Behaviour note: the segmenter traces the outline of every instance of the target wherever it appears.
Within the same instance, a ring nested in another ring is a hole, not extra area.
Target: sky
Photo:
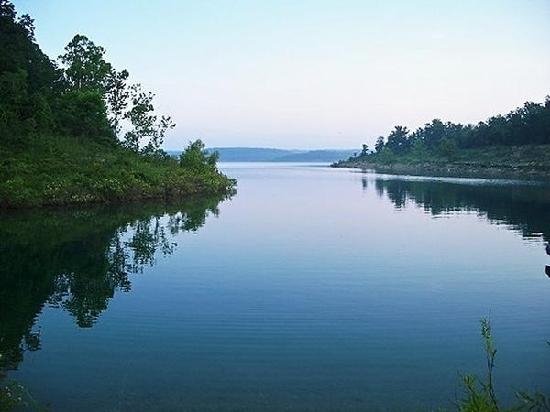
[[[171,115],[177,125],[164,140],[166,149],[180,149],[191,139],[202,138],[208,146],[241,146],[295,148],[357,148],[363,143],[373,144],[378,135],[386,135],[397,123],[413,129],[435,118],[464,123],[475,123],[495,114],[508,112],[528,101],[542,102],[550,92],[550,0],[419,1],[317,0],[216,0],[183,1],[179,0],[132,1],[92,0],[14,0],[18,14],[29,13],[35,20],[37,42],[50,57],[56,58],[75,33],[83,34],[107,49],[107,59],[118,69],[127,68],[133,81],[156,93],[156,106],[160,113]]]

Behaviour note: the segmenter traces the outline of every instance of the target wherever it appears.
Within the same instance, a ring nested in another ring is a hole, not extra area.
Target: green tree
[[[413,139],[412,147],[411,152],[414,157],[419,160],[422,161],[426,160],[428,153],[426,149],[426,147],[423,141],[419,139]]]
[[[23,133],[24,115],[25,107],[28,103],[27,74],[26,70],[20,70],[13,72],[5,72],[0,75],[0,132],[5,139],[12,139]]]
[[[380,153],[384,147],[385,143],[384,141],[384,137],[383,136],[379,136],[377,139],[375,146],[375,149],[376,153]]]
[[[107,109],[101,92],[96,90],[74,90],[64,93],[59,100],[55,108],[57,123],[61,131],[66,135],[80,137],[85,137],[100,141],[107,141],[114,142],[114,135],[107,117]]]
[[[127,81],[129,74],[127,70],[117,71],[113,69],[106,78],[106,99],[108,104],[110,116],[110,122],[115,134],[118,135],[121,131],[121,127],[120,123],[128,106],[130,96],[130,92],[127,83]]]
[[[43,106],[49,106],[54,97],[60,74],[48,57],[43,53],[35,42],[33,21],[27,14],[18,18],[12,3],[6,0],[0,0],[0,138],[5,141],[16,142],[23,142],[25,137],[32,133],[49,131],[52,124],[51,119],[44,119],[51,111]],[[49,128],[40,131],[40,127]]]
[[[159,116],[155,114],[153,103],[154,93],[143,91],[140,84],[135,84],[130,87],[131,101],[131,109],[125,113],[124,117],[131,123],[132,129],[126,132],[124,139],[125,146],[136,152],[140,151],[140,144],[144,144],[142,153],[150,155],[155,154],[161,154],[161,147],[166,131],[176,126],[169,116]]]
[[[180,156],[180,166],[186,169],[199,173],[207,171],[216,171],[216,164],[219,159],[219,155],[218,152],[209,153],[205,150],[205,146],[202,140],[198,139],[190,143]]]
[[[394,163],[395,161],[395,157],[396,157],[393,151],[388,147],[384,147],[377,155],[380,162],[385,165],[390,165]]]
[[[439,152],[445,157],[449,160],[453,160],[455,159],[458,152],[458,147],[456,141],[456,140],[449,138],[445,137],[447,138],[442,139],[439,144]]]
[[[438,119],[434,119],[431,123],[427,123],[424,127],[419,129],[417,134],[419,138],[423,141],[426,146],[432,148],[437,147],[439,143],[445,136],[445,125],[442,121]]]
[[[395,126],[391,133],[388,136],[386,146],[390,149],[395,153],[402,153],[408,149],[410,145],[409,144],[409,131],[406,127],[402,126]]]
[[[59,57],[59,58],[65,69],[64,71],[65,77],[71,89],[82,90],[88,89],[99,90],[105,90],[108,76],[112,73],[112,65],[104,60],[105,51],[103,47],[97,46],[89,39],[85,36],[77,34],[73,38],[65,48],[65,53]]]
[[[16,15],[15,8],[13,4],[10,1],[6,0],[0,0],[0,18],[4,19],[5,18],[13,21],[15,19]]]

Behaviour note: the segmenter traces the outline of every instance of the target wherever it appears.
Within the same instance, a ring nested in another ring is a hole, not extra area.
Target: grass
[[[550,398],[539,392],[532,393],[521,391],[516,393],[517,404],[507,408],[500,405],[495,392],[493,374],[497,350],[493,338],[491,324],[487,319],[481,319],[481,335],[483,339],[486,359],[486,375],[484,379],[480,379],[472,375],[467,375],[463,376],[464,397],[458,401],[457,406],[458,411],[463,412],[503,412],[526,411],[550,411]]]
[[[24,145],[16,146],[0,145],[0,208],[109,202],[122,202],[143,199],[153,199],[172,198],[200,193],[208,194],[221,193],[229,190],[235,183],[216,170],[203,170],[199,173],[191,171],[179,166],[177,159],[167,158],[147,158],[116,145],[102,144],[89,140],[58,136],[35,138]]]

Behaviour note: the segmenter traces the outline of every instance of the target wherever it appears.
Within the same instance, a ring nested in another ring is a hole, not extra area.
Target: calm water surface
[[[478,322],[484,315],[492,319],[497,348],[496,385],[503,400],[510,401],[514,389],[550,389],[550,290],[544,242],[550,240],[550,186],[504,181],[410,178],[304,165],[272,164],[224,164],[225,173],[238,179],[238,193],[230,199],[198,199],[171,205],[152,204],[65,211],[38,211],[0,215],[0,350],[7,375],[23,383],[38,401],[56,411],[242,410],[421,410],[451,405],[460,391],[459,375],[465,372],[484,373],[484,361]]]

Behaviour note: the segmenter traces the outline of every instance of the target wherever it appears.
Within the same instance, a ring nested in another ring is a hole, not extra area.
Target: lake
[[[475,179],[443,179],[382,175],[303,164],[250,164],[222,164],[225,173],[239,180],[237,193],[230,198],[197,198],[185,202],[2,213],[0,223],[0,352],[8,376],[22,383],[39,403],[57,411],[243,410],[418,410],[451,406],[461,393],[460,374],[486,372],[479,320],[487,316],[492,323],[497,352],[495,378],[498,396],[505,402],[512,402],[515,389],[550,390],[550,279],[544,271],[550,260],[543,247],[550,238],[550,187],[546,184]]]

